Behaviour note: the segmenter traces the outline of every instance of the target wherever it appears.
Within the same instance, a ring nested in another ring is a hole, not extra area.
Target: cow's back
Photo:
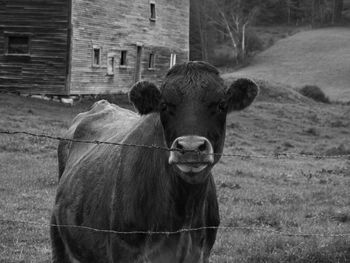
[[[99,141],[109,141],[109,139],[113,137],[115,142],[121,141],[130,128],[136,123],[140,116],[129,110],[110,103],[105,100],[102,100],[95,103],[94,104],[89,111],[78,114],[73,121],[70,127],[64,136],[67,140],[60,141],[58,148],[58,155],[59,177],[60,178],[68,164],[73,164],[80,158],[89,152],[93,148],[97,146]],[[76,142],[79,141],[92,141],[96,143],[88,143]],[[121,137],[119,139],[115,137]]]
[[[98,141],[114,143],[122,143],[141,117],[135,113],[104,101],[100,101],[95,103],[89,111],[80,114],[74,119],[70,128],[66,134],[66,138],[73,141],[62,141],[59,146],[59,162],[60,176],[51,224],[57,225],[82,225],[102,229],[108,229],[109,225],[108,217],[110,210],[112,191],[112,185],[116,182],[111,171],[115,171],[122,147],[111,145],[99,144]],[[79,255],[76,251],[84,247],[83,251],[91,251],[91,255],[85,255],[85,257],[94,259],[90,262],[100,262],[96,259],[105,257],[106,234],[101,234],[77,228],[71,229],[62,227],[59,231],[54,226],[51,230],[51,238],[54,243],[55,250],[53,258],[59,258],[61,252],[68,256]],[[76,141],[97,141],[94,143],[85,143]],[[85,245],[80,245],[73,240],[78,240]],[[63,247],[63,241],[71,245]]]

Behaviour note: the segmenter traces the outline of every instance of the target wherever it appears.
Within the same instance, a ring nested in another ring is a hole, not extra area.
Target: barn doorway
[[[142,54],[143,49],[142,45],[137,45],[137,54],[136,59],[135,76],[135,82],[140,81],[141,77],[141,70]]]

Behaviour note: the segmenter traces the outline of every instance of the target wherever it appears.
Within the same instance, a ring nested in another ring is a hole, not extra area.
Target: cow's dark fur
[[[52,224],[85,226],[98,229],[118,231],[175,231],[185,228],[195,228],[219,225],[218,206],[213,178],[210,170],[219,157],[202,172],[195,174],[182,174],[168,162],[170,152],[162,150],[135,147],[73,143],[62,142],[59,147],[60,180],[52,217]],[[160,90],[153,83],[141,82],[135,85],[130,93],[130,99],[142,117],[104,101],[96,103],[91,110],[78,116],[68,132],[66,137],[83,140],[101,140],[129,144],[139,144],[169,147],[177,137],[192,134],[208,138],[213,147],[215,153],[221,153],[224,144],[226,115],[229,111],[242,109],[252,102],[257,92],[257,86],[250,80],[240,80],[227,89],[215,68],[203,62],[191,62],[171,68]],[[205,229],[168,235],[160,234],[122,234],[99,232],[84,229],[52,226],[51,233],[54,262],[128,262],[207,262],[216,237],[216,229]]]
[[[135,103],[133,104],[139,105],[139,106],[138,110],[140,114],[149,114],[147,113],[158,111],[158,109],[160,101],[160,94],[158,88],[152,83],[145,81],[137,83],[130,92],[129,95],[129,99]]]

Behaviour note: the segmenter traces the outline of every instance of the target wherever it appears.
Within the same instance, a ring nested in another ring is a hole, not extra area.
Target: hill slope
[[[223,75],[227,79],[239,76],[249,76],[271,82],[281,83],[295,87],[300,87],[307,84],[314,85],[318,85],[327,95],[331,100],[350,101],[350,28],[328,28],[301,32],[279,41],[273,46],[260,54],[254,58],[251,65],[236,72]]]

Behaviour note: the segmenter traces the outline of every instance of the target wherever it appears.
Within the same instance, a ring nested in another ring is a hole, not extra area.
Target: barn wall
[[[169,67],[171,52],[176,53],[178,62],[188,61],[189,51],[189,0],[155,0],[156,8],[156,21],[150,21],[150,0],[73,0],[72,11],[72,23],[73,31],[72,35],[71,94],[102,93],[115,93],[128,91],[135,79],[137,44],[143,45],[141,77],[159,83]],[[93,46],[101,46],[101,67],[92,67]],[[115,59],[114,76],[107,75],[107,54],[114,55]],[[121,67],[119,65],[121,50],[127,50],[127,66]],[[155,52],[155,69],[148,69],[149,52]]]
[[[66,93],[66,77],[67,73],[66,69],[67,59],[67,41],[69,10],[70,7],[69,0],[0,0],[0,90],[17,91],[27,93],[60,94]],[[6,36],[14,34],[21,34],[30,36],[30,55],[6,55]]]

